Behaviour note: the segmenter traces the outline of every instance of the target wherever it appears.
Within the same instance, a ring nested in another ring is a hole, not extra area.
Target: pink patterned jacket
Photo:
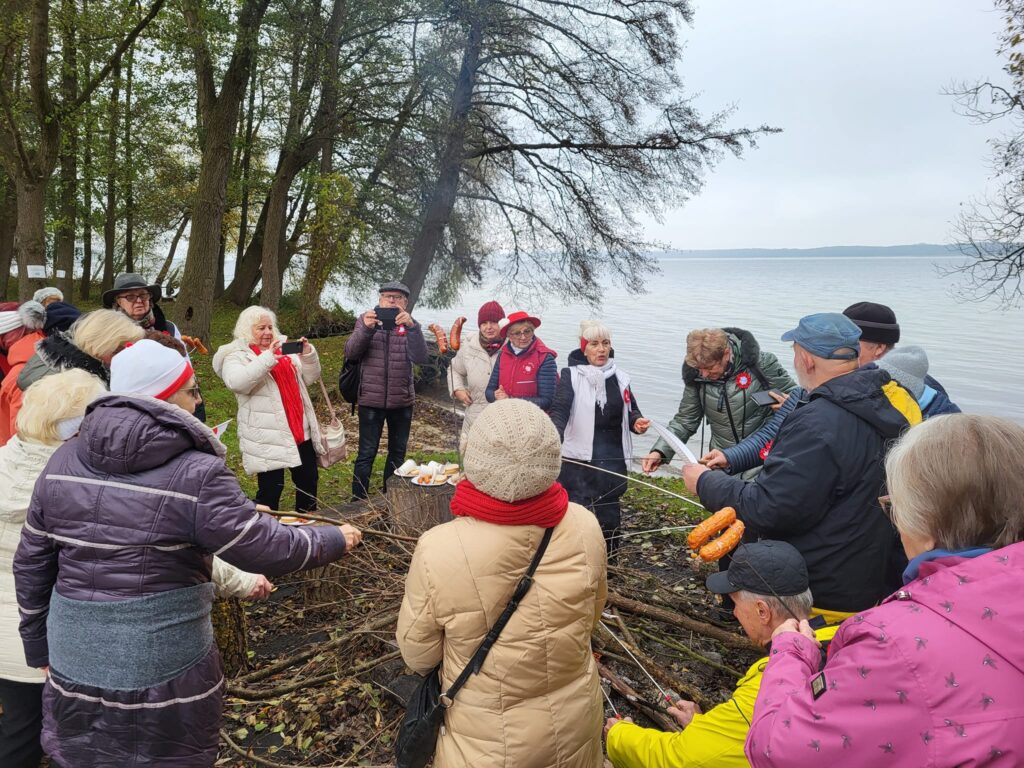
[[[820,650],[802,635],[786,633],[775,640],[756,703],[745,751],[753,768],[808,766],[834,768],[849,766],[1024,766],[1024,542],[972,557],[950,554],[921,563],[916,578],[881,604],[850,618],[841,626],[829,648],[827,662],[822,669]]]

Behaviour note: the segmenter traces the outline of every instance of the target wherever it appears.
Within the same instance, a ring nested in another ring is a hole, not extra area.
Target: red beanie
[[[498,322],[505,317],[505,312],[501,305],[495,301],[489,301],[481,306],[478,312],[478,326],[486,322]]]

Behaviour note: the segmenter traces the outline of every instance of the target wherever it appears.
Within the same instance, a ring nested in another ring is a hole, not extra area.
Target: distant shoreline
[[[668,249],[657,254],[658,260],[709,259],[728,258],[732,259],[821,258],[881,258],[904,257],[931,258],[953,258],[963,256],[952,245],[920,243],[919,244],[884,246],[830,246],[811,248],[777,248],[701,249]]]

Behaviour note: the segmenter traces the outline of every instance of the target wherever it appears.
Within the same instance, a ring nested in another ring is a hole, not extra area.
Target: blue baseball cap
[[[803,317],[796,328],[783,334],[780,340],[794,342],[815,356],[827,359],[849,360],[856,359],[859,354],[859,341],[862,331],[852,320],[840,313],[819,313]]]

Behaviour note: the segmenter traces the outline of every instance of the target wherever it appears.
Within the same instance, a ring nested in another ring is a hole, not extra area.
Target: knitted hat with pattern
[[[547,490],[558,477],[561,464],[561,446],[556,429],[550,418],[538,406],[521,399],[504,399],[487,406],[475,420],[468,434],[464,456],[465,475],[477,489],[490,496],[508,502],[513,502],[537,496]]]

